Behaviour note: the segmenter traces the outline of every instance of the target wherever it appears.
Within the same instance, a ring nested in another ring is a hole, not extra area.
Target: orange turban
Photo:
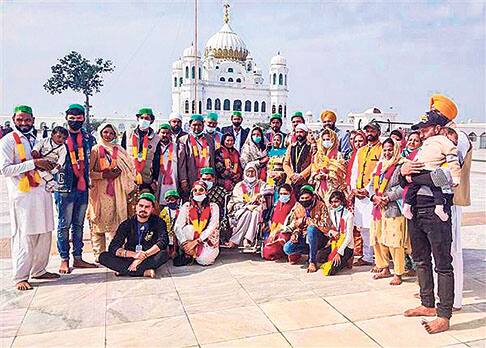
[[[337,117],[335,113],[333,111],[329,110],[325,110],[320,114],[320,118],[322,122],[326,121],[327,120],[331,121],[335,123],[337,119]]]
[[[456,104],[452,100],[445,96],[439,94],[435,94],[430,97],[430,110],[437,110],[450,121],[454,120],[456,117],[458,112]]]

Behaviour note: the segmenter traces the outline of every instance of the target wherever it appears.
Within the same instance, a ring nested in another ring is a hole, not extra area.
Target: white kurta
[[[158,184],[158,192],[159,202],[163,204],[167,204],[164,198],[165,193],[169,190],[173,189],[177,190],[178,174],[177,176],[178,170],[178,165],[177,167],[178,159],[178,155],[177,157],[178,150],[177,148],[178,144],[174,143],[172,158],[172,184],[163,184],[164,176],[162,172],[159,173]],[[168,156],[169,152],[168,147],[161,142],[161,154],[160,154],[163,159],[164,166],[167,166],[168,160]]]
[[[11,223],[13,271],[15,280],[27,280],[30,272],[34,269],[34,277],[42,274],[47,263],[50,250],[50,243],[51,233],[54,229],[54,223],[53,202],[51,194],[45,191],[44,185],[31,188],[29,192],[20,192],[17,187],[23,174],[35,168],[31,155],[31,150],[33,146],[26,137],[19,132],[20,138],[24,146],[27,160],[21,164],[12,132],[0,139],[0,173],[6,177],[9,200],[9,206]],[[41,234],[47,235],[40,237]]]

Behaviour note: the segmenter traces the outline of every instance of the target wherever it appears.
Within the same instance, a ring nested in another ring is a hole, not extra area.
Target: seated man
[[[290,240],[284,246],[284,251],[288,256],[289,261],[293,264],[298,262],[301,258],[301,254],[309,253],[309,259],[308,272],[317,272],[317,252],[325,247],[329,240],[328,234],[330,225],[328,212],[325,204],[315,195],[313,186],[305,185],[300,189],[299,200],[293,211],[292,221],[287,227],[288,232],[292,233]]]
[[[164,197],[166,204],[161,210],[159,215],[161,219],[165,222],[169,239],[169,257],[173,259],[176,256],[178,247],[174,229],[175,222],[179,213],[180,205],[180,196],[177,190],[169,190],[165,192]]]
[[[181,208],[178,216],[176,220],[174,228],[178,243],[185,254],[185,260],[178,258],[174,259],[174,265],[179,266],[191,263],[194,259],[200,265],[212,265],[219,253],[219,211],[218,206],[214,203],[210,203],[207,194],[207,187],[205,182],[201,180],[194,182],[191,192],[189,202],[186,202]]]
[[[117,275],[124,276],[142,276],[155,278],[155,270],[167,261],[169,257],[166,251],[169,241],[165,222],[157,216],[153,215],[156,199],[154,195],[150,193],[143,193],[139,196],[136,208],[136,215],[130,218],[121,223],[117,230],[114,238],[111,242],[108,251],[100,254],[99,259],[100,264],[115,271]]]

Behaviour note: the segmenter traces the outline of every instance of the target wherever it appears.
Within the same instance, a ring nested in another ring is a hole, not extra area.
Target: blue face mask
[[[259,143],[261,142],[262,138],[259,136],[252,136],[252,138],[253,142],[258,144]]]
[[[341,203],[341,205],[334,209],[334,211],[339,212],[341,212],[344,208],[344,207]]]
[[[175,210],[179,208],[179,204],[176,202],[171,202],[167,204],[168,208],[172,210]]]
[[[143,130],[147,130],[150,126],[152,121],[144,119],[139,119],[138,124],[139,129],[145,131]]]
[[[206,194],[203,194],[199,195],[195,195],[193,196],[193,200],[197,202],[201,202],[204,201],[205,197],[206,199]]]
[[[288,203],[290,200],[291,196],[289,195],[281,195],[280,194],[279,199],[282,203]]]
[[[207,186],[207,190],[210,190],[213,186],[213,182],[208,180],[203,180]]]

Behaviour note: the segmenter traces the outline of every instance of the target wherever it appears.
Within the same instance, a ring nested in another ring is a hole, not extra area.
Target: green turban
[[[308,185],[303,185],[300,190],[300,194],[307,193],[305,192],[309,193],[314,194],[315,191],[313,187],[312,186],[307,184]]]
[[[215,121],[218,121],[218,114],[214,112],[210,112],[212,113],[208,113],[206,117],[207,119]]]
[[[164,195],[164,199],[168,199],[169,197],[173,197],[180,198],[180,196],[177,190],[173,189],[166,191],[166,193]]]
[[[199,121],[204,122],[204,118],[203,115],[199,114],[193,114],[190,119],[191,123],[193,121]]]
[[[16,114],[20,112],[29,113],[27,114],[33,115],[32,108],[30,106],[24,105],[19,105],[14,108],[14,114]]]
[[[171,128],[169,124],[167,123],[163,123],[159,126],[159,130],[162,129],[166,129],[170,130]]]
[[[232,115],[235,116],[237,116],[242,117],[242,113],[239,111],[234,111]]]
[[[205,167],[201,169],[200,172],[201,175],[208,174],[215,176],[215,172],[213,168],[211,167]]]
[[[141,199],[145,199],[150,201],[155,204],[156,200],[156,197],[151,193],[148,192],[140,194],[140,195],[138,199],[139,202]]]
[[[298,111],[294,112],[294,113],[291,118],[292,119],[295,117],[299,117],[303,118],[303,113],[301,111]]]
[[[70,104],[68,108],[68,110],[76,109],[81,110],[84,114],[85,112],[85,108],[80,104]]]
[[[151,108],[141,108],[140,110],[139,108],[138,114],[140,115],[147,114],[153,116],[154,116],[153,112]]]
[[[282,117],[280,113],[274,113],[276,114],[272,114],[272,117],[271,115],[270,120],[275,119],[283,120],[282,119]]]

